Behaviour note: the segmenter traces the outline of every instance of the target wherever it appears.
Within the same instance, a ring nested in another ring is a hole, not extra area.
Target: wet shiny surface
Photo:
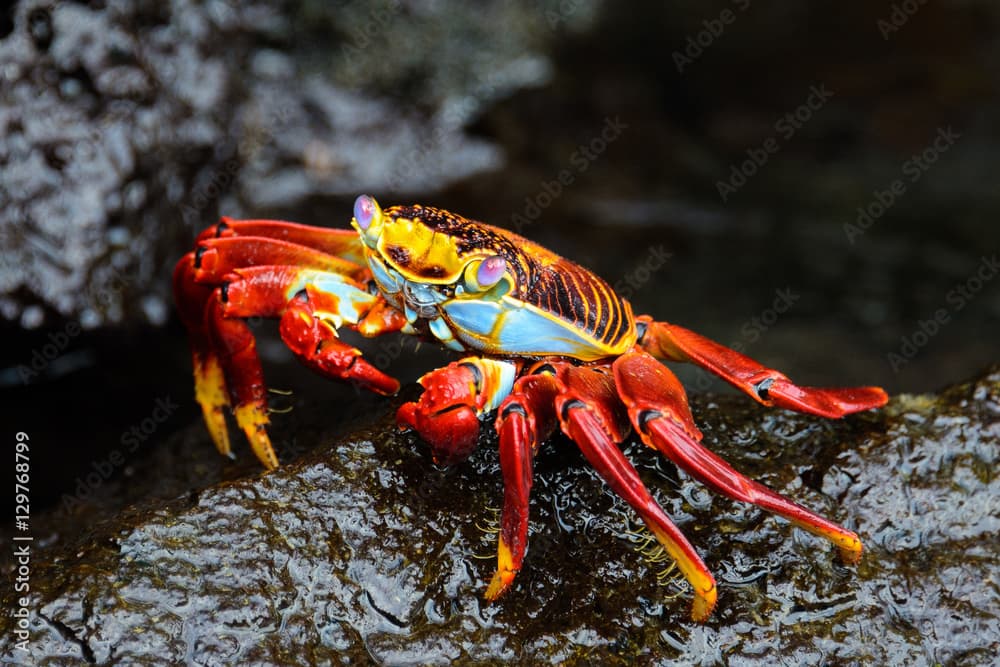
[[[46,517],[52,545],[38,560],[32,627],[39,664],[55,664],[59,655],[97,661],[285,664],[306,659],[322,662],[443,663],[456,659],[603,662],[680,660],[688,664],[770,664],[780,654],[784,664],[986,665],[1000,642],[1000,554],[996,547],[1000,482],[995,472],[1000,452],[1000,376],[996,371],[974,383],[952,387],[939,396],[899,396],[883,411],[832,422],[756,407],[734,396],[694,398],[694,415],[713,449],[768,485],[860,532],[867,551],[858,568],[843,568],[826,543],[748,507],[714,497],[639,443],[625,449],[666,510],[686,532],[720,580],[720,606],[705,626],[688,621],[690,592],[656,580],[664,565],[638,552],[645,540],[624,504],[609,492],[565,439],[549,443],[540,453],[532,505],[532,535],[526,564],[507,597],[491,606],[480,597],[493,568],[494,538],[488,531],[500,501],[500,478],[494,440],[488,434],[469,463],[436,469],[422,444],[393,431],[385,403],[375,403],[351,436],[332,435],[311,399],[295,400],[296,412],[274,420],[289,449],[306,453],[271,474],[259,475],[245,447],[235,465],[218,458],[199,423],[178,433],[137,464],[128,486],[149,489],[144,503],[70,538],[71,525]],[[166,470],[187,470],[191,479],[164,479]]]

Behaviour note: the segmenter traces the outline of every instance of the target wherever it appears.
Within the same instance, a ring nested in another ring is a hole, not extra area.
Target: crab
[[[279,465],[268,435],[267,392],[254,338],[244,318],[278,317],[281,338],[300,361],[323,375],[353,382],[385,396],[398,392],[399,382],[367,361],[360,350],[340,340],[337,331],[345,327],[369,338],[394,331],[431,340],[466,356],[422,376],[420,400],[403,404],[396,415],[401,428],[413,430],[428,444],[435,463],[447,465],[465,460],[475,448],[482,423],[494,414],[504,486],[495,573],[484,594],[493,602],[510,588],[526,556],[533,459],[540,445],[558,429],[571,439],[611,489],[628,502],[675,563],[693,590],[692,619],[705,621],[718,600],[715,580],[690,542],[661,509],[618,446],[631,432],[695,479],[731,499],[754,504],[832,542],[845,564],[858,563],[863,547],[857,534],[795,503],[742,474],[704,446],[681,383],[662,362],[694,362],[763,404],[833,419],[886,404],[887,394],[879,387],[823,388],[797,386],[785,375],[681,326],[634,313],[629,303],[595,274],[543,247],[509,231],[428,206],[412,205],[383,208],[366,194],[355,201],[352,230],[322,228],[281,221],[224,219],[199,235],[195,249],[181,258],[174,272],[175,297],[192,345],[196,398],[213,441],[221,454],[232,455],[225,414],[231,410],[259,460],[269,470]]]

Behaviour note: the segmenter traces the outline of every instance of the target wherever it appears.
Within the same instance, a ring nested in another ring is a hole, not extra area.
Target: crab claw
[[[446,407],[436,412],[422,403],[409,402],[401,406],[397,413],[397,421],[401,427],[415,430],[427,443],[433,443],[432,450],[433,460],[440,465],[450,465],[464,460],[470,455],[478,441],[480,422],[474,409],[468,405],[458,404]]]

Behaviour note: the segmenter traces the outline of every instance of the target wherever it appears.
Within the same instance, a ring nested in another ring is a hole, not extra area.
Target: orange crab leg
[[[283,265],[305,269],[309,268],[343,275],[358,279],[367,273],[367,267],[307,246],[269,238],[233,236],[207,239],[199,243],[194,256],[195,278],[198,282],[220,282],[229,273],[238,268],[262,265]]]
[[[847,563],[856,563],[861,557],[862,545],[856,534],[783,497],[760,483],[747,478],[701,444],[701,434],[694,425],[683,387],[671,372],[645,352],[637,351],[620,356],[613,364],[615,381],[630,418],[645,444],[660,451],[690,475],[718,492],[736,500],[752,503],[787,519],[797,526],[827,539],[837,546],[842,559]]]
[[[641,316],[636,319],[641,332],[645,328],[638,345],[655,357],[668,360],[692,362],[710,371],[764,405],[776,406],[829,418],[837,418],[860,411],[880,407],[888,401],[887,393],[879,387],[823,388],[798,386],[782,373],[764,366],[755,360],[685,328],[664,322],[653,321],[649,316]]]
[[[530,490],[533,478],[533,459],[540,443],[549,437],[557,424],[554,403],[559,387],[558,382],[550,374],[533,374],[518,378],[511,393],[500,405],[495,426],[499,435],[499,454],[504,483],[504,503],[501,515],[501,527],[498,543],[498,568],[485,593],[486,599],[493,601],[503,595],[510,586],[521,567],[527,547]]]
[[[205,314],[206,326],[216,351],[234,409],[234,415],[257,457],[268,470],[278,467],[278,461],[265,427],[269,424],[266,387],[253,333],[243,320],[227,317],[225,313],[221,290],[217,290],[207,302]]]
[[[204,421],[216,447],[223,456],[231,457],[231,445],[224,412],[230,407],[226,382],[218,354],[214,350],[205,322],[206,306],[215,288],[194,283],[194,253],[188,253],[176,266],[173,277],[173,285],[180,316],[188,332],[191,346],[195,381],[195,397],[202,409]]]
[[[616,445],[623,436],[623,430],[627,426],[612,378],[608,375],[588,368],[556,364],[560,381],[565,387],[556,400],[556,409],[563,432],[577,443],[584,455],[611,488],[631,505],[675,562],[694,590],[692,618],[700,622],[707,619],[716,603],[717,591],[715,580],[691,544],[659,506],[643,484],[636,470]]]
[[[261,237],[280,240],[308,247],[361,265],[365,264],[363,244],[355,231],[346,229],[333,229],[275,220],[238,220],[223,216],[218,223],[202,231],[197,238],[198,244],[208,239],[238,236],[243,237]]]
[[[431,448],[434,461],[441,465],[450,465],[465,460],[477,444],[480,427],[479,416],[496,409],[510,391],[517,373],[518,365],[512,362],[485,358],[469,357],[427,373],[418,382],[425,388],[418,401],[405,403],[397,411],[397,421],[401,428],[416,430]]]

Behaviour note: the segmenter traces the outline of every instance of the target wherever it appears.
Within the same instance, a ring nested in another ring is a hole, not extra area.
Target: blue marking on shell
[[[473,300],[454,300],[441,305],[447,316],[457,328],[456,335],[469,347],[487,352],[530,356],[560,355],[586,360],[601,358],[607,354],[587,334],[570,324],[553,320],[535,307],[512,299],[505,299],[500,302]]]

